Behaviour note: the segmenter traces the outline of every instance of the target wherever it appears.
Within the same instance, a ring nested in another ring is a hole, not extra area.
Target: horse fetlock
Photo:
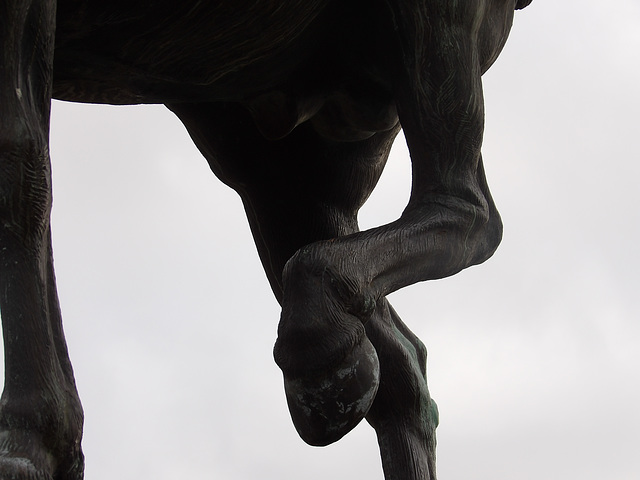
[[[76,394],[66,394],[54,395],[56,399],[45,400],[46,394],[27,396],[15,396],[5,390],[0,408],[0,478],[32,479],[79,480],[83,477],[84,459],[81,449],[83,414],[79,399]]]
[[[81,451],[79,443],[70,451],[63,456],[59,455],[46,446],[47,442],[43,436],[33,431],[17,430],[1,430],[0,435],[0,478],[4,479],[27,480],[82,480],[84,469],[84,457]]]
[[[376,297],[366,287],[367,283],[358,270],[357,265],[352,259],[354,253],[339,247],[331,241],[313,243],[298,250],[289,260],[283,269],[283,282],[285,293],[285,298],[299,296],[314,296],[324,300],[358,318],[365,323],[376,308]]]
[[[56,459],[42,445],[42,441],[31,432],[13,431],[0,431],[0,478],[23,480],[54,480],[53,474],[56,469]]]
[[[292,374],[335,367],[360,343],[365,335],[364,325],[375,310],[376,300],[372,295],[364,293],[353,278],[342,274],[315,250],[305,248],[301,250],[289,260],[283,273],[284,292],[283,307],[274,353],[276,361],[283,370]]]

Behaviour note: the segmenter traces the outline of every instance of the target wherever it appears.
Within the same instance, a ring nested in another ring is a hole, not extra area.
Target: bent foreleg
[[[368,342],[374,346],[380,367],[378,394],[368,417],[378,433],[387,477],[420,480],[435,479],[435,406],[430,399],[419,354],[420,344],[388,307],[385,295],[413,283],[450,276],[469,266],[483,262],[493,254],[501,239],[502,225],[487,186],[481,156],[484,116],[481,74],[496,57],[506,38],[515,2],[454,2],[443,0],[420,2],[400,0],[388,3],[397,27],[398,60],[394,67],[395,95],[399,116],[411,154],[413,181],[410,202],[400,218],[388,225],[312,244],[300,249],[289,261],[283,274],[285,289],[282,315],[275,356],[286,378],[304,377],[307,381],[343,368],[346,360],[354,366],[370,365]],[[302,373],[296,369],[294,359],[301,365],[313,366]],[[398,389],[405,392],[396,403],[391,392]],[[363,378],[369,378],[370,368],[365,368]],[[362,387],[363,400],[369,388]],[[320,392],[317,404],[325,401]]]

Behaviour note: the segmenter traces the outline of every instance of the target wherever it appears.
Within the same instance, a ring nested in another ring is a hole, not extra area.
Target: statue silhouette
[[[386,480],[435,480],[435,430],[439,417],[426,385],[426,348],[400,319],[384,296],[416,282],[449,276],[490,257],[501,240],[501,222],[486,184],[481,155],[484,116],[481,77],[496,59],[507,39],[515,9],[526,7],[528,0],[491,0],[472,2],[449,0],[251,0],[172,1],[0,0],[0,298],[5,344],[5,386],[0,405],[0,479],[79,480],[83,475],[82,434],[83,414],[64,337],[54,275],[50,233],[51,186],[48,144],[50,99],[111,104],[165,103],[181,120],[217,177],[241,195],[264,269],[282,310],[274,356],[283,372],[287,402],[297,431],[308,444],[324,445],[337,441],[365,417],[377,432]],[[359,232],[357,214],[381,175],[393,140],[402,127],[412,158],[412,193],[402,217],[387,225]]]

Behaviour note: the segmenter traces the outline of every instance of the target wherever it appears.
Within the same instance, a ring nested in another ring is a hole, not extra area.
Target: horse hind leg
[[[42,0],[8,0],[0,3],[0,108],[0,268],[0,304],[5,345],[5,375],[4,390],[0,403],[0,479],[24,479],[81,480],[83,473],[83,458],[80,447],[83,416],[64,339],[54,277],[49,222],[51,203],[51,181],[48,148],[48,138],[55,13],[55,2]]]

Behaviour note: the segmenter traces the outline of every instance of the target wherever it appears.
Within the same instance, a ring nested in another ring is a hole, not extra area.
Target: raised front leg
[[[49,223],[51,203],[51,182],[48,147],[49,118],[56,1],[34,0],[2,0],[0,4],[0,300],[5,350],[5,367],[4,390],[0,403],[0,478],[20,480],[78,480],[82,478],[83,460],[80,445],[83,417],[64,338],[54,276]]]
[[[413,179],[410,202],[400,218],[389,225],[312,244],[300,249],[285,266],[283,311],[275,354],[289,384],[289,398],[314,397],[317,436],[322,437],[323,406],[333,402],[335,395],[327,396],[321,389],[308,387],[316,378],[329,378],[335,382],[331,391],[341,390],[340,373],[347,370],[357,376],[361,367],[372,364],[370,343],[375,348],[380,366],[380,386],[367,418],[377,431],[387,480],[435,480],[435,432],[438,412],[427,391],[421,346],[388,307],[384,297],[397,289],[421,281],[446,277],[489,258],[500,243],[502,227],[484,177],[481,155],[484,115],[481,75],[497,57],[508,35],[516,2],[512,0],[465,2],[450,0],[389,0],[386,5],[396,27],[397,62],[391,65],[397,109],[411,154]],[[328,346],[316,339],[324,324],[334,340]],[[361,385],[361,403],[351,401],[354,408],[362,408],[368,397],[368,382]],[[347,377],[344,387],[351,399],[353,381]],[[297,405],[302,417],[306,413],[304,399]],[[339,433],[344,434],[352,424],[343,422]],[[325,358],[321,367],[309,360]]]

